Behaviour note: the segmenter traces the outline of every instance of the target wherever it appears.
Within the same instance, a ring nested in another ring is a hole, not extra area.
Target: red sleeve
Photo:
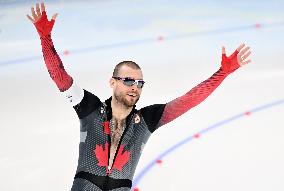
[[[208,79],[202,82],[193,88],[188,92],[184,95],[169,102],[166,105],[158,126],[161,126],[175,119],[183,114],[192,108],[199,104],[209,96],[221,83],[228,75],[228,73],[224,72],[222,68],[221,68],[216,72]]]
[[[65,70],[61,60],[54,47],[51,37],[51,32],[54,25],[55,21],[56,20],[52,19],[49,22],[45,11],[43,11],[41,16],[38,21],[34,24],[38,33],[40,37],[42,48],[43,55],[46,66],[51,78],[52,78],[61,92],[65,91],[70,88],[73,82],[73,78],[69,76]]]
[[[61,92],[66,91],[72,85],[73,81],[72,77],[68,75],[64,68],[64,67],[61,60],[54,47],[51,37],[51,35],[50,34],[39,38],[41,41],[43,55],[46,66],[51,78],[52,78]]]
[[[239,52],[237,48],[231,56],[227,57],[225,53],[222,53],[222,60],[220,69],[216,72],[208,79],[202,82],[188,92],[184,95],[166,104],[164,111],[157,127],[159,127],[175,119],[180,116],[206,99],[221,83],[227,76],[237,70],[240,66],[238,59]]]

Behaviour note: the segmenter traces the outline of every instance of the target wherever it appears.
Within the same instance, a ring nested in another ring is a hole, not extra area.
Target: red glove
[[[42,14],[41,18],[36,22],[34,24],[41,38],[42,37],[46,36],[50,34],[51,34],[52,29],[55,21],[54,19],[51,19],[51,21],[48,21],[47,16],[45,11],[43,11]]]
[[[233,72],[241,66],[238,63],[238,61],[237,56],[239,52],[238,51],[237,49],[231,56],[227,57],[225,53],[222,53],[222,59],[221,66],[222,70],[228,74],[232,73]]]

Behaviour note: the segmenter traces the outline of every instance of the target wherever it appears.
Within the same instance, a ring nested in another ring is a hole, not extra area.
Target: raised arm
[[[65,70],[61,60],[54,47],[51,37],[51,32],[56,18],[58,14],[53,14],[51,21],[48,21],[45,9],[44,3],[41,3],[41,12],[38,4],[36,4],[36,13],[33,6],[31,9],[32,17],[28,15],[27,16],[32,22],[35,26],[40,37],[42,48],[43,55],[46,66],[51,77],[61,92],[68,100],[75,110],[77,114],[80,119],[86,116],[99,107],[101,102],[98,97],[84,89],[79,86],[73,80],[73,79]]]
[[[175,119],[202,102],[204,100],[218,87],[227,76],[236,70],[241,66],[249,63],[252,60],[246,60],[250,54],[249,47],[245,47],[242,43],[230,57],[226,56],[225,48],[222,46],[222,60],[220,69],[211,76],[211,77],[197,85],[184,95],[171,101],[167,103],[165,107],[161,118],[158,124],[157,128]]]
[[[50,76],[56,84],[59,89],[61,92],[65,91],[70,88],[73,82],[73,80],[71,76],[69,76],[65,70],[61,60],[54,47],[51,37],[51,32],[56,18],[58,14],[54,14],[52,17],[51,21],[48,21],[45,9],[45,7],[44,3],[41,3],[41,11],[37,2],[36,7],[36,12],[32,6],[31,9],[32,17],[28,15],[27,16],[32,22],[35,26],[40,37],[42,48],[43,55],[46,66]]]

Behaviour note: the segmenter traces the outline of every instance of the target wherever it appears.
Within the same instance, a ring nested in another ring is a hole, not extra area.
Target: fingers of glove
[[[251,60],[246,60],[248,61],[243,61],[240,65],[242,66],[247,64],[251,62]]]
[[[37,4],[36,2],[36,12],[39,19],[41,16],[41,12],[39,6],[38,2]]]
[[[223,60],[227,59],[225,47],[223,45],[222,47],[222,60]]]
[[[243,42],[235,51],[229,58],[232,59],[238,55],[238,54],[245,45]]]
[[[44,3],[41,3],[41,8],[42,12],[45,12],[45,7]]]
[[[30,21],[34,23],[35,21],[33,18],[28,15],[27,16],[27,17]]]
[[[34,7],[31,7],[31,9],[32,15],[35,21],[39,20],[38,19],[38,18],[35,12]]]
[[[237,49],[238,52],[242,51],[241,50],[245,45],[243,42]]]
[[[52,16],[52,20],[55,20],[58,15],[58,13],[57,13]]]
[[[245,64],[245,59],[247,59],[247,57],[251,54],[250,49],[250,47],[246,47],[242,49],[239,53],[237,59],[240,66],[241,64],[241,66]]]
[[[226,57],[226,51],[224,46],[222,46],[222,55],[225,55]]]
[[[249,51],[241,57],[243,58],[241,59],[245,60],[251,53],[251,51]]]
[[[34,24],[37,25],[44,25],[48,22],[46,12],[42,12],[42,15],[40,19],[36,20]]]
[[[247,48],[242,49],[240,53],[238,54],[241,56],[242,56],[249,51],[250,47],[245,47]]]

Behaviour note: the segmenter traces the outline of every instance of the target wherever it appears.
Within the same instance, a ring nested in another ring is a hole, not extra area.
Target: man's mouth
[[[137,94],[135,93],[129,93],[126,95],[133,97],[137,97]]]

